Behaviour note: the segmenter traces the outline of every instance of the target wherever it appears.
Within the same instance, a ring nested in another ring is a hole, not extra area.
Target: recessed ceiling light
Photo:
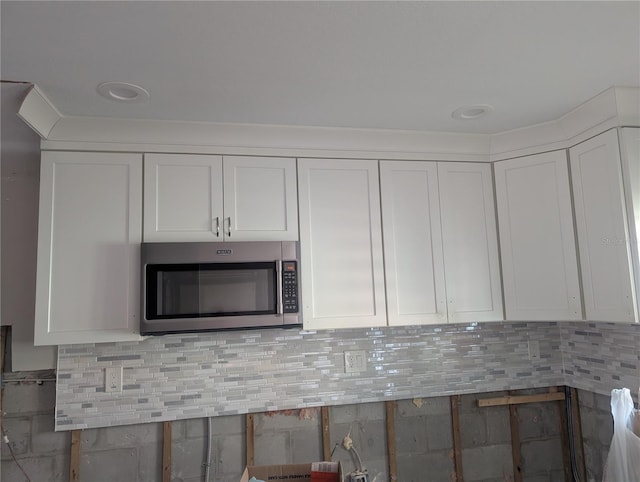
[[[452,112],[452,116],[454,119],[461,120],[467,120],[476,119],[484,116],[488,114],[494,110],[492,106],[487,104],[479,104],[475,105],[470,105],[461,107]]]
[[[121,102],[126,102],[130,103],[146,101],[149,97],[149,92],[142,87],[135,84],[123,82],[105,82],[98,85],[97,90],[99,94],[108,99]]]

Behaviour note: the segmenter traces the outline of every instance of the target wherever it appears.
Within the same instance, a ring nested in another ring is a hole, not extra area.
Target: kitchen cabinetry
[[[35,322],[35,345],[41,345],[138,340],[139,311],[139,256],[142,221],[142,155],[131,154],[66,152],[43,152],[41,164]]]
[[[383,257],[381,232],[378,163],[372,160],[299,159],[298,163],[302,304],[304,329],[363,327],[386,325]]]
[[[381,161],[380,166],[386,282],[387,288],[388,320],[389,325],[441,323],[446,323],[447,319],[444,267],[437,174],[437,164],[433,162]]]
[[[503,281],[506,313],[506,320],[574,320],[582,318],[581,304],[566,152],[560,150],[494,163],[500,244],[502,252]]]
[[[635,319],[631,255],[631,244],[625,214],[625,202],[617,130],[613,129],[572,147],[569,152],[570,157],[577,231],[586,319],[596,321],[612,321],[631,322]]]
[[[629,127],[620,129],[621,135],[623,178],[629,235],[629,243],[633,269],[632,269],[634,288],[632,292],[635,297],[634,305],[635,315],[635,322],[640,323],[640,128]]]
[[[503,319],[502,289],[500,273],[493,182],[491,166],[483,163],[449,162],[440,162],[438,166],[438,173],[441,213],[448,318],[450,322],[494,321]]]
[[[380,167],[388,314],[389,324],[394,325],[499,320],[503,318],[491,166],[483,163],[381,161]]]
[[[146,242],[167,241],[243,241],[298,240],[296,192],[296,168],[295,159],[285,158],[200,155],[174,154],[146,154],[145,158],[144,237]]]

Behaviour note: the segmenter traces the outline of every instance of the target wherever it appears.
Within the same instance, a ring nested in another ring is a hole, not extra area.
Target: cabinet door
[[[630,128],[621,128],[622,168],[627,215],[631,255],[633,267],[632,271],[634,282],[633,294],[635,297],[634,306],[636,322],[640,322],[640,128]]]
[[[440,219],[437,164],[433,162],[380,161],[380,172],[388,317],[389,325],[447,323],[447,313]]]
[[[221,156],[205,155],[165,154],[145,154],[144,195],[144,242],[167,241],[221,241],[223,237],[223,215],[222,160]]]
[[[502,255],[503,279],[507,320],[573,320],[582,318],[568,173],[566,151],[554,151],[495,163],[495,175],[499,231]]]
[[[142,160],[141,155],[67,152],[42,152],[35,324],[35,345],[120,341],[139,339],[139,287],[142,198]]]
[[[361,160],[300,159],[298,163],[300,232],[303,319],[305,329],[363,327],[386,325],[378,172],[377,160]]]
[[[250,241],[254,240],[267,241],[298,241],[297,193],[296,182],[296,160],[292,158],[284,158],[225,156],[223,160],[224,186],[224,217],[225,235],[232,241]]]
[[[596,321],[634,321],[632,284],[630,264],[631,258],[629,239],[625,218],[625,205],[622,184],[621,164],[616,130],[610,130],[570,149],[570,156],[576,220],[586,319]]]
[[[438,162],[438,172],[446,286],[448,318],[450,322],[493,321],[503,319],[502,292],[500,277],[495,207],[491,165],[483,163],[449,162]]]

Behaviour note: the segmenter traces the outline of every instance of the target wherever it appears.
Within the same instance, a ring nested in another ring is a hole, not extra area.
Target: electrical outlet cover
[[[345,364],[345,373],[353,373],[362,372],[366,370],[367,355],[365,350],[358,350],[356,351],[350,351],[344,352]]]
[[[123,370],[121,365],[116,367],[111,367],[105,368],[105,392],[122,392],[122,386]]]
[[[529,358],[530,360],[534,360],[535,361],[540,360],[540,350],[539,341],[535,341],[531,340],[528,342]]]

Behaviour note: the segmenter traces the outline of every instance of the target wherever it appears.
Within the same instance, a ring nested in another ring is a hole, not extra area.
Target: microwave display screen
[[[146,316],[147,320],[158,319],[216,317],[275,314],[277,309],[277,271],[275,262],[242,262],[240,263],[152,264],[146,266],[147,287],[146,298]]]

